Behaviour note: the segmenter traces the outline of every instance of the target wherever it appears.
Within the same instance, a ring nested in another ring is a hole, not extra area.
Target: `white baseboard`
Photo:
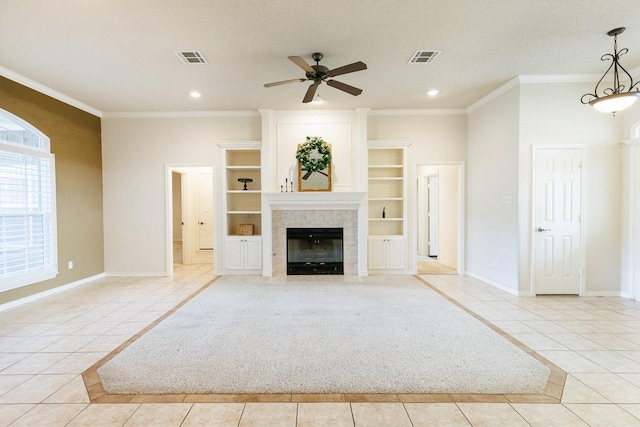
[[[116,272],[112,272],[106,273],[106,277],[112,278],[133,277],[167,277],[168,273],[165,271],[161,272],[122,272],[124,273]]]
[[[513,289],[504,285],[494,281],[475,274],[470,272],[465,272],[465,275],[481,281],[486,283],[508,293],[515,296],[529,296],[529,295],[518,290]]]
[[[106,277],[104,272],[100,274],[89,277],[64,285],[15,300],[0,305],[0,312],[46,297],[51,295],[56,294],[93,281]]]

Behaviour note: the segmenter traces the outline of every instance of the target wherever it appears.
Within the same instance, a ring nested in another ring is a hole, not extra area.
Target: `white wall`
[[[466,205],[467,228],[466,233],[466,269],[467,273],[514,293],[518,291],[518,175],[519,87],[513,87],[504,94],[471,112],[468,117],[468,163],[466,181],[467,196]]]
[[[222,141],[261,140],[260,119],[258,112],[254,115],[237,117],[117,118],[102,118],[102,138],[105,246],[105,272],[109,275],[163,275],[167,273],[166,257],[167,249],[166,216],[166,164],[180,166],[213,166],[216,173],[220,173],[220,149],[215,142]]]
[[[362,112],[327,112],[325,117],[337,116],[336,134],[331,136],[331,144],[342,144],[343,135],[351,131],[351,141],[370,140],[404,140],[412,143],[408,150],[409,194],[416,195],[417,164],[445,162],[466,162],[466,272],[514,292],[528,289],[530,230],[530,154],[532,144],[586,144],[588,169],[587,220],[587,289],[591,291],[619,291],[621,244],[621,159],[622,122],[635,119],[603,115],[579,103],[579,96],[591,88],[580,84],[526,84],[514,88],[466,115],[460,114],[439,115],[371,112],[366,121],[366,130],[358,129]],[[112,275],[160,275],[166,273],[166,165],[213,166],[218,184],[221,163],[218,141],[259,141],[265,136],[260,113],[227,117],[125,118],[106,117],[102,121],[105,245],[105,272]],[[271,152],[273,169],[269,189],[277,191],[280,179],[293,164],[288,153],[282,158]],[[349,176],[337,176],[338,189],[358,191],[360,171],[355,167]],[[298,123],[280,135],[287,137],[280,140],[291,152],[300,135],[309,131]],[[344,163],[348,157],[359,166],[358,143],[334,148],[340,153],[336,161]],[[415,248],[416,200],[413,196],[408,200],[410,248]],[[277,142],[278,121],[274,120],[270,131]],[[415,262],[415,254],[409,254],[409,266]],[[341,164],[339,174],[350,166]]]
[[[438,199],[439,207],[439,227],[438,232],[441,237],[439,246],[438,261],[455,269],[458,268],[457,262],[458,250],[458,190],[459,186],[458,179],[458,167],[453,165],[442,165],[438,167],[439,185]]]
[[[422,163],[436,163],[442,161],[465,161],[467,157],[467,118],[465,114],[413,115],[406,115],[399,113],[395,115],[376,115],[376,112],[372,112],[368,119],[368,140],[398,140],[407,141],[412,144],[407,150],[408,155],[410,176],[415,177],[416,165]]]
[[[532,146],[538,144],[584,144],[586,152],[584,189],[585,193],[585,235],[583,241],[586,250],[585,269],[585,289],[587,295],[617,295],[620,289],[621,230],[622,158],[622,140],[621,125],[623,120],[620,114],[616,117],[598,112],[591,107],[580,103],[580,96],[592,89],[593,84],[567,83],[533,83],[522,85],[520,91],[520,192],[520,239],[521,291],[529,290],[531,231],[535,225],[531,225],[531,160]]]
[[[273,113],[275,135],[270,148],[274,153],[275,162],[272,162],[271,171],[275,173],[276,185],[268,191],[278,192],[281,185],[285,185],[285,179],[293,179],[296,186],[295,191],[298,191],[298,163],[295,157],[298,146],[305,142],[307,136],[314,137],[320,137],[331,146],[332,156],[332,191],[356,191],[358,184],[358,175],[360,164],[356,155],[359,145],[356,132],[357,126],[357,117],[354,111],[338,111],[304,112],[281,111]]]
[[[417,195],[417,165],[431,163],[465,162],[467,158],[467,114],[452,113],[448,114],[422,114],[417,112],[411,115],[401,111],[394,115],[390,113],[378,113],[374,111],[368,116],[367,129],[369,140],[396,140],[407,141],[411,143],[407,150],[407,160],[408,194],[412,196],[408,201],[408,247],[412,249],[407,258],[408,266],[416,266],[417,198],[412,195]]]
[[[623,139],[627,142],[623,146],[623,188],[621,230],[622,237],[621,248],[621,291],[636,300],[640,300],[640,170],[640,141],[637,135],[633,132],[636,127],[640,125],[640,105],[637,101],[635,106],[619,114],[623,121]]]
[[[458,165],[425,165],[418,167],[418,179],[423,180],[426,176],[438,175],[438,181],[438,261],[457,270],[458,240],[458,192],[459,188],[458,177]],[[419,221],[425,222],[425,235],[427,235],[426,218],[427,213],[426,204],[422,212],[418,211]],[[421,195],[424,199],[426,194]]]
[[[182,241],[182,194],[182,183],[181,174],[176,172],[172,172],[172,187],[173,195],[172,193],[173,209],[173,241],[178,242]]]

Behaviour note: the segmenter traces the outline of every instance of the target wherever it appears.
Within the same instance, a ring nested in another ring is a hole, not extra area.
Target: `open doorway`
[[[214,198],[213,167],[189,166],[167,166],[167,263],[169,275],[173,275],[174,268],[184,265],[199,264],[213,264],[214,256]]]
[[[436,274],[460,274],[463,270],[463,163],[453,163],[451,164],[425,164],[417,165],[417,225],[416,229],[417,255],[417,273],[421,275]]]

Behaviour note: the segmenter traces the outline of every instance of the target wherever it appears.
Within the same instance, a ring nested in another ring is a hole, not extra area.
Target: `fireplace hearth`
[[[287,228],[287,275],[344,275],[343,243],[343,228]]]

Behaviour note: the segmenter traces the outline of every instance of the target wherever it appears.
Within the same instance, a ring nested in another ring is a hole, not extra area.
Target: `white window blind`
[[[57,273],[57,253],[56,230],[54,162],[53,155],[48,152],[48,141],[38,141],[41,137],[28,128],[22,123],[9,120],[7,113],[0,110],[0,116],[5,113],[0,123],[0,291],[11,289],[55,277]]]

